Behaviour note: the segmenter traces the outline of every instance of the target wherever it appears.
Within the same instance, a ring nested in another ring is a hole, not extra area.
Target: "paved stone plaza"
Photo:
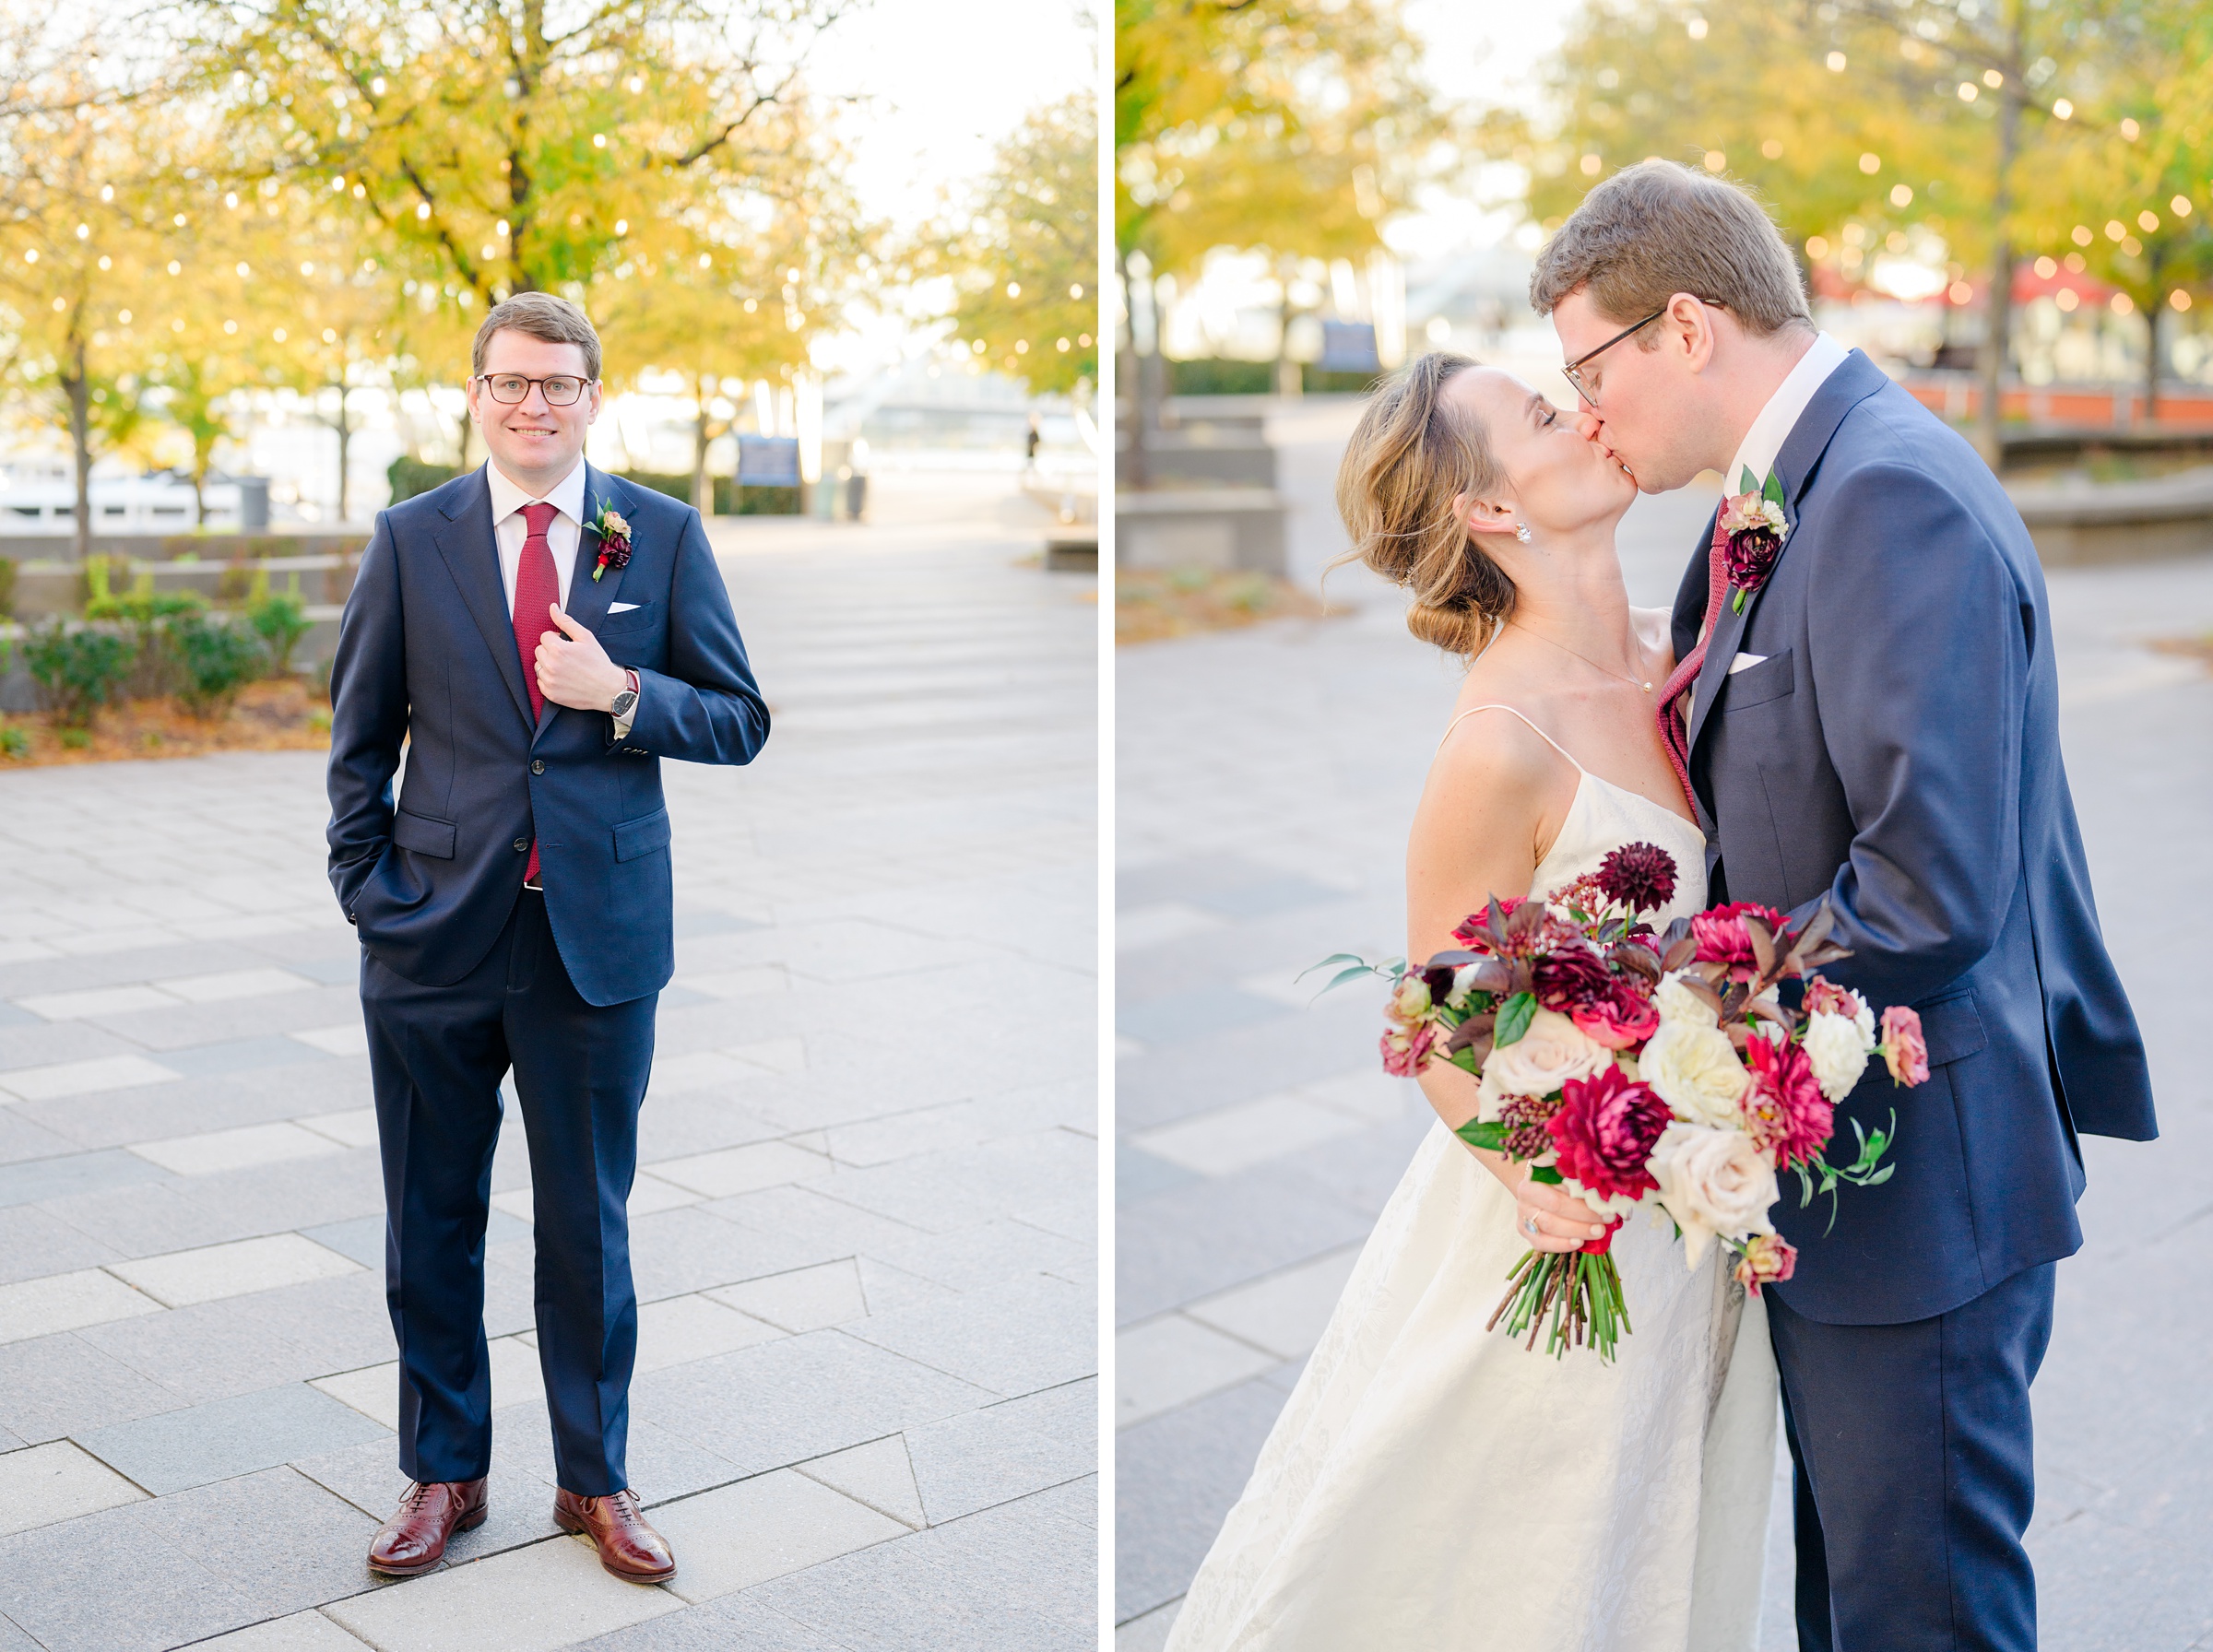
[[[1179,1599],[1320,1329],[1368,1229],[1433,1116],[1413,1085],[1382,1078],[1374,1056],[1380,992],[1343,989],[1313,1005],[1297,972],[1338,950],[1385,959],[1404,949],[1402,866],[1406,825],[1458,682],[1455,667],[1405,634],[1395,596],[1356,572],[1331,580],[1359,614],[1121,650],[1118,669],[1118,1645],[1120,1652],[1159,1647]],[[2189,943],[2213,904],[2206,817],[2213,803],[2213,682],[2194,665],[2137,647],[2144,637],[2213,630],[2213,560],[2053,574],[2066,754],[2109,936],[2149,1038],[2165,1138],[2151,1146],[2089,1139],[2085,1251],[2061,1268],[2057,1337],[2036,1391],[2041,1500],[2030,1540],[2041,1579],[2044,1645],[2072,1652],[2175,1652],[2213,1646],[2213,1577],[2202,1564],[2213,1518],[2213,1450],[2202,1381],[2213,1339],[2213,1087],[2185,1041],[2204,1029],[2202,947]],[[1634,601],[1665,604],[1711,500],[1639,501],[1623,536]],[[1282,466],[1300,490],[1294,566],[1311,576],[1337,548],[1325,503],[1337,440],[1320,413]],[[1778,1499],[1763,1652],[1790,1649],[1789,1548]]]
[[[668,1588],[620,1584],[550,1522],[553,1468],[532,1339],[530,1195],[519,1116],[500,1144],[487,1263],[496,1439],[491,1519],[426,1578],[373,1585],[362,1554],[396,1497],[394,1349],[382,1291],[383,1204],[351,938],[324,879],[322,760],[290,752],[0,773],[0,1652],[135,1652],[197,1643],[238,1652],[744,1648],[771,1652],[1095,1645],[1095,582],[1018,563],[1038,538],[998,483],[926,486],[887,478],[878,509],[905,525],[723,523],[726,572],[775,726],[751,769],[665,769],[675,831],[678,977],[662,997],[632,1232],[642,1316],[630,1468],[683,1568]]]

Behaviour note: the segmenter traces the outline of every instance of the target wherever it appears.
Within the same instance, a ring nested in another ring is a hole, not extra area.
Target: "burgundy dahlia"
[[[1779,1166],[1805,1162],[1827,1145],[1833,1129],[1833,1107],[1822,1093],[1804,1048],[1793,1043],[1756,1035],[1749,1040],[1744,1055],[1753,1080],[1741,1103],[1748,1133],[1762,1150],[1771,1154]]]
[[[1569,1080],[1563,1088],[1560,1110],[1547,1122],[1560,1173],[1601,1198],[1619,1194],[1638,1198],[1658,1187],[1647,1167],[1650,1154],[1671,1120],[1668,1105],[1644,1084],[1627,1080],[1617,1066],[1609,1066],[1589,1080]]]
[[[1580,1006],[1612,997],[1615,988],[1615,978],[1601,955],[1581,944],[1556,950],[1536,960],[1533,965],[1534,991],[1541,1007],[1568,1015]]]
[[[1502,1150],[1510,1159],[1532,1160],[1552,1150],[1552,1139],[1544,1125],[1558,1110],[1562,1103],[1556,1098],[1509,1097],[1500,1105],[1500,1121],[1506,1127]]]
[[[1677,884],[1678,869],[1673,856],[1651,843],[1639,842],[1619,846],[1605,856],[1597,874],[1598,884],[1614,902],[1631,913],[1657,911],[1673,899]]]
[[[1720,962],[1733,966],[1753,966],[1756,962],[1744,921],[1746,916],[1759,917],[1772,932],[1779,932],[1787,921],[1784,914],[1756,903],[1743,902],[1718,906],[1691,917],[1691,930],[1698,946],[1697,960],[1702,962]]]
[[[1727,536],[1723,542],[1723,558],[1729,586],[1755,593],[1763,586],[1773,569],[1782,547],[1782,536],[1767,527],[1752,527]]]

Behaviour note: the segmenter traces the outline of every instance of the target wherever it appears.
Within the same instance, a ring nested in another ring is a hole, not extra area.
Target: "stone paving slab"
[[[399,1493],[381,1185],[358,999],[359,951],[324,879],[322,761],[298,752],[0,773],[0,1501],[37,1523],[0,1537],[0,1652],[148,1652],[197,1641],[243,1652],[555,1647],[615,1632],[611,1645],[858,1648],[1060,1645],[1095,1612],[1095,1540],[1070,1500],[1095,1499],[1096,1442],[1069,1411],[1095,1406],[1095,582],[1021,566],[1030,527],[1002,522],[988,482],[922,482],[938,517],[872,527],[716,525],[735,603],[775,717],[769,749],[744,771],[669,765],[679,975],[663,997],[632,1229],[642,1315],[630,1464],[687,1568],[672,1590],[620,1584],[550,1521],[554,1473],[532,1337],[532,1188],[518,1109],[493,1161],[485,1326],[496,1347],[492,1516],[426,1578],[375,1585],[361,1555]],[[973,1644],[941,1629],[988,1621]]]
[[[1416,1091],[1375,1074],[1376,996],[1349,988],[1306,1009],[1290,978],[1338,950],[1387,958],[1403,948],[1402,867],[1405,828],[1458,682],[1453,666],[1405,635],[1396,598],[1355,569],[1331,576],[1331,594],[1360,606],[1350,620],[1289,622],[1122,650],[1118,662],[1118,1366],[1121,1376],[1116,1614],[1119,1652],[1155,1649],[1334,1300],[1336,1287],[1432,1116]],[[2164,1139],[2149,1145],[2086,1139],[2085,1250],[2060,1268],[2056,1339],[2035,1390],[2040,1502],[2029,1542],[2039,1569],[2044,1645],[2097,1652],[2178,1652],[2213,1647],[2213,1585],[2183,1553],[2213,1528],[2213,1435],[2195,1374],[2213,1354],[2213,1089],[2188,1038],[2201,1021],[2197,932],[2213,890],[2203,824],[2213,803],[2213,679],[2143,646],[2148,637],[2213,631],[2213,559],[2053,573],[2065,753],[2107,935],[2148,1037]],[[1664,605],[1710,502],[1676,497],[1634,506],[1622,541],[1632,601]],[[1295,566],[1311,578],[1342,544],[1325,494],[1343,431],[1316,425],[1286,461]],[[1785,1498],[1771,1533],[1763,1652],[1792,1646]]]

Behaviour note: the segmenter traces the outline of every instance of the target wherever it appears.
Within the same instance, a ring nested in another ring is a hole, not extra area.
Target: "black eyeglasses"
[[[539,387],[547,403],[555,407],[571,406],[578,400],[585,387],[595,381],[564,375],[532,378],[516,374],[479,375],[479,382],[486,386],[493,400],[503,405],[517,405],[526,400],[533,384]]]
[[[1599,405],[1595,387],[1583,377],[1581,369],[1600,355],[1667,313],[1667,305],[1618,333],[1574,361],[1564,365],[1562,372],[1568,383],[1594,410]],[[1700,298],[1697,301],[1710,307],[1725,309],[1726,305],[1719,301]]]

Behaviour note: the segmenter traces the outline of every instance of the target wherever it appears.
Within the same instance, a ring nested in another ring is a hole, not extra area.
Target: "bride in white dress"
[[[1600,1231],[1586,1206],[1450,1132],[1477,1111],[1474,1080],[1439,1065],[1421,1083],[1439,1115],[1379,1219],[1325,1331],[1187,1596],[1166,1646],[1181,1652],[1751,1652],[1757,1634],[1778,1400],[1764,1309],[1728,1276],[1717,1245],[1693,1271],[1663,1217],[1633,1216],[1613,1244],[1632,1325],[1611,1364],[1580,1349],[1557,1361],[1485,1327],[1525,1249],[1568,1250]],[[1636,486],[1612,456],[1519,380],[1453,355],[1430,354],[1377,393],[1346,454],[1337,495],[1359,560],[1412,590],[1411,630],[1472,663],[1414,819],[1408,855],[1409,957],[1451,949],[1451,928],[1496,892],[1543,895],[1590,871],[1625,842],[1654,842],[1675,857],[1679,881],[1658,926],[1705,905],[1704,844],[1655,730],[1655,698],[1672,666],[1665,613],[1628,608],[1613,536]]]

